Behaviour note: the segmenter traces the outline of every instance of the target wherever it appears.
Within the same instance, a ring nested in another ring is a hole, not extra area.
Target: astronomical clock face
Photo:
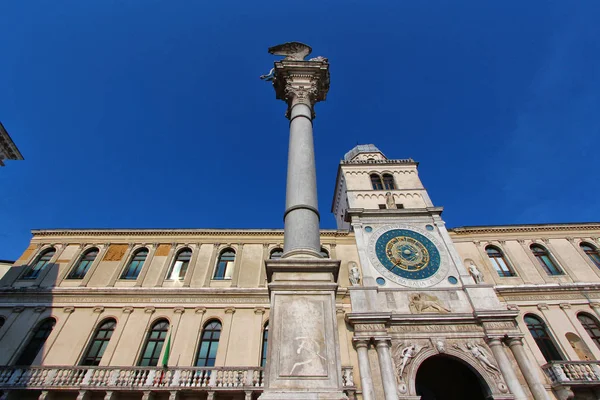
[[[434,237],[426,232],[418,232],[415,228],[398,225],[383,227],[374,232],[370,239],[369,246],[369,254],[371,261],[377,270],[385,277],[393,281],[407,286],[418,287],[431,286],[444,278],[447,272],[447,267],[443,268],[442,255]]]

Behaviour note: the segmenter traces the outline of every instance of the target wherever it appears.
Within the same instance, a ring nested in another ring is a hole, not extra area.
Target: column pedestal
[[[534,371],[526,353],[521,338],[508,338],[507,342],[514,356],[535,400],[551,400],[547,392],[537,373],[537,367]]]
[[[289,399],[300,400],[326,399],[333,400],[347,399],[342,389],[342,376],[335,303],[336,284],[340,262],[335,260],[323,259],[289,259],[266,260],[266,266],[271,296],[271,311],[264,393],[260,396],[261,400]]]

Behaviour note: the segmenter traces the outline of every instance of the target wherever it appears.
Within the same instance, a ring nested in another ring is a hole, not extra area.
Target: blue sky
[[[413,158],[420,162],[420,174],[435,204],[445,207],[444,216],[448,226],[527,223],[600,221],[598,161],[600,130],[600,4],[597,0],[565,1],[308,1],[302,2],[107,0],[22,1],[1,1],[0,119],[23,153],[26,161],[10,163],[0,170],[0,259],[16,259],[27,246],[32,228],[199,227],[282,228],[288,125],[283,102],[275,100],[273,89],[257,77],[270,69],[274,60],[267,47],[294,39],[313,46],[313,56],[325,55],[331,62],[331,87],[327,101],[318,105],[315,132],[319,197],[323,228],[334,228],[334,219],[329,213],[338,161],[356,143],[375,143],[389,158]]]

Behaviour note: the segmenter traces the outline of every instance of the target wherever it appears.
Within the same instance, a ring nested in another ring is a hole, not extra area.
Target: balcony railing
[[[140,367],[102,367],[43,366],[39,367],[0,367],[0,390],[26,389],[101,390],[121,391],[134,389],[145,390],[205,390],[209,391],[220,390],[261,391],[264,385],[264,369],[259,367],[212,367],[208,368],[194,367],[171,367],[167,368],[153,367],[148,368]],[[352,391],[356,389],[354,381],[352,367],[342,367],[342,382],[345,390]]]
[[[47,366],[49,367],[6,368],[0,368],[0,389],[18,389],[22,388],[47,389],[105,389],[113,390],[148,389],[190,390],[195,388],[208,390],[223,389],[254,390],[263,388],[264,374],[263,368],[255,367],[217,367],[209,368],[177,367],[173,368],[115,367],[67,367]]]
[[[578,386],[593,386],[600,385],[600,361],[552,361],[542,367],[546,374],[550,379],[553,386],[561,385],[577,387]]]

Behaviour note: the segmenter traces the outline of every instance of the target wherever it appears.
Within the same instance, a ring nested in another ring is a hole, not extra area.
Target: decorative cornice
[[[377,164],[407,164],[419,166],[417,165],[420,164],[411,158],[406,159],[396,159],[374,160],[348,160],[350,161],[342,160],[340,162],[341,165],[354,165]]]
[[[283,237],[284,232],[283,229],[252,229],[244,230],[222,229],[120,229],[76,229],[33,229],[31,232],[34,237],[64,237],[87,236],[155,236],[159,235],[172,236],[191,236],[211,237],[234,236],[256,236]],[[345,230],[321,230],[321,237],[347,237],[350,233]]]
[[[588,231],[600,231],[600,222],[591,222],[587,223],[559,223],[537,224],[514,225],[496,226],[465,226],[448,229],[451,235],[489,234],[508,233],[548,232],[581,230]]]
[[[510,294],[521,294],[519,293],[528,294],[555,292],[575,292],[579,293],[584,292],[600,292],[600,283],[562,283],[558,284],[538,284],[516,285],[503,285],[495,286],[494,288],[497,293],[501,295]]]

